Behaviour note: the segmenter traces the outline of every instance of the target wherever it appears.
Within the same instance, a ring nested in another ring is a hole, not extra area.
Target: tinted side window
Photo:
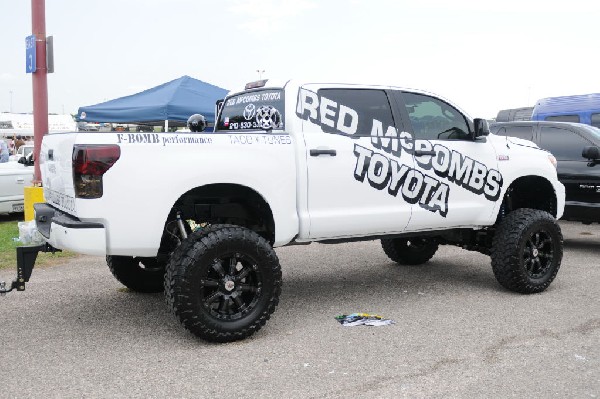
[[[600,113],[593,113],[595,114],[591,114],[591,125],[600,128]]]
[[[555,116],[549,116],[544,119],[547,121],[551,121],[568,122],[572,122],[579,123],[580,121],[579,115],[559,115]]]
[[[381,122],[382,128],[386,130],[390,126],[395,126],[389,101],[387,95],[383,90],[361,89],[322,89],[317,92],[320,97],[330,100],[327,111],[323,111],[323,100],[321,100],[320,116],[322,121],[326,119],[332,120],[336,119],[339,110],[341,106],[349,108],[355,111],[357,115],[358,124],[355,136],[366,136],[371,137],[371,132],[375,121]],[[322,123],[321,127],[324,132],[335,132],[335,129],[326,123]],[[347,124],[348,122],[341,121]]]
[[[540,147],[549,151],[559,160],[574,160],[579,161],[583,160],[582,155],[582,151],[585,146],[591,145],[591,142],[575,133],[566,129],[550,127],[542,127],[540,133]]]
[[[534,141],[533,132],[533,126],[505,126],[497,133],[498,135],[515,137],[527,140]]]
[[[465,117],[458,110],[446,103],[436,98],[425,95],[412,93],[403,92],[402,94],[413,130],[414,138],[419,139],[437,140],[440,139],[460,139],[464,140],[469,138],[469,129]]]

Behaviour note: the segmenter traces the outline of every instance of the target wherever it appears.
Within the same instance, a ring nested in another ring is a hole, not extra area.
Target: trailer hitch
[[[39,252],[51,252],[53,253],[61,251],[46,243],[35,246],[22,246],[16,248],[17,262],[17,276],[8,289],[6,288],[6,284],[4,281],[0,282],[0,296],[3,296],[14,289],[18,291],[25,291],[25,283],[29,281],[34,267],[37,256]]]

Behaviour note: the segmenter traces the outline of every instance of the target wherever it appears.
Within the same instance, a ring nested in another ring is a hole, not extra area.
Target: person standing
[[[22,137],[22,136],[18,135],[20,136],[16,136],[15,145],[15,154],[18,151],[19,147],[20,147],[25,144],[25,142]]]
[[[9,155],[10,155],[8,147],[5,140],[4,139],[0,139],[0,163],[5,163],[9,161]]]

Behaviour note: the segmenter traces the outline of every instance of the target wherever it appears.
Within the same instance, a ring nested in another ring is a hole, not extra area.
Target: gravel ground
[[[430,263],[416,267],[399,267],[386,258],[378,242],[286,247],[277,250],[283,268],[284,284],[279,308],[264,328],[248,340],[227,344],[208,344],[187,333],[168,312],[162,294],[143,295],[127,291],[111,275],[102,257],[81,257],[53,267],[36,268],[25,292],[11,293],[0,299],[0,326],[4,363],[0,368],[0,397],[236,397],[304,398],[308,397],[439,398],[527,397],[532,398],[600,398],[600,227],[562,222],[566,250],[560,272],[548,290],[538,295],[519,295],[504,290],[496,283],[487,256],[452,247],[442,247]],[[397,321],[395,325],[378,327],[342,327],[333,316],[354,312],[377,313]],[[0,270],[0,280],[12,280],[14,271]]]

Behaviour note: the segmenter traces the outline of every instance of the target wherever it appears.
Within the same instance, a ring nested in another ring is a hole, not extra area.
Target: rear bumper
[[[7,197],[0,199],[0,214],[3,214],[17,212],[23,212],[24,207],[24,203],[23,194],[22,196]]]
[[[96,222],[90,222],[82,221],[77,218],[62,212],[52,207],[45,203],[34,203],[36,225],[39,231],[46,240],[52,247],[63,250],[67,250],[83,254],[92,255],[106,255],[106,232],[103,224]]]

